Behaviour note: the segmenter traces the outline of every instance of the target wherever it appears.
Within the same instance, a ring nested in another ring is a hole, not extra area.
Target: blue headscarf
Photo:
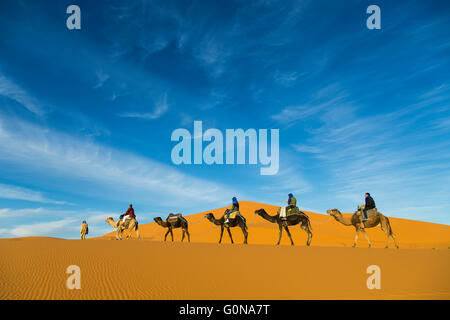
[[[291,194],[290,192],[288,195],[288,203],[290,203],[293,196],[292,192]]]
[[[236,205],[238,204],[238,202],[236,198],[237,197],[233,197],[232,199],[232,203]]]

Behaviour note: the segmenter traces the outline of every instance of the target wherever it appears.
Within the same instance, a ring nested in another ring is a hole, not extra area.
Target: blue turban
[[[238,203],[237,199],[235,198],[237,197],[233,197],[232,199],[232,203],[237,205]]]
[[[289,204],[291,200],[293,196],[293,195],[294,194],[290,193],[288,195],[288,202]]]

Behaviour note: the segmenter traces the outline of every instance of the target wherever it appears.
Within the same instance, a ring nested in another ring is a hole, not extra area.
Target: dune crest
[[[400,248],[421,249],[448,249],[450,245],[450,226],[398,218],[388,216],[393,230],[399,242]],[[310,217],[313,235],[311,246],[352,247],[355,232],[353,227],[347,227],[339,223],[328,215],[305,211]],[[277,206],[247,201],[240,201],[241,212],[247,220],[249,234],[248,239],[248,244],[271,244],[275,245],[278,239],[278,227],[254,214],[255,210],[262,208],[266,210],[268,214],[275,215],[277,211]],[[183,215],[189,223],[189,230],[191,234],[191,242],[212,243],[217,243],[220,235],[220,228],[203,219],[205,213],[212,212],[217,218],[221,216],[227,207],[223,207],[195,214]],[[155,223],[140,224],[140,232],[143,239],[154,241],[163,241],[165,230]],[[384,248],[386,241],[386,236],[379,226],[375,228],[366,229],[374,248]],[[298,225],[290,228],[295,245],[302,246],[306,244],[307,235]],[[242,243],[244,239],[241,231],[237,228],[232,228],[233,240],[237,243]],[[181,241],[181,229],[174,229],[174,241]],[[367,242],[361,235],[358,241],[358,247],[367,247]],[[290,245],[289,239],[284,232],[280,245]],[[230,243],[229,236],[225,233],[221,243]],[[115,236],[113,231],[100,238],[111,238]],[[391,248],[395,247],[391,241]],[[160,214],[163,219],[166,215]],[[344,214],[345,217],[351,214]]]

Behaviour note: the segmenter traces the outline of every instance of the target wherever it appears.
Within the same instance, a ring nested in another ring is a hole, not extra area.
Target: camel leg
[[[133,231],[134,229],[134,227],[132,227],[128,229],[128,231],[126,239],[130,239]]]
[[[279,237],[277,245],[279,245],[281,240],[282,234],[282,226],[283,225],[279,224]]]
[[[310,246],[311,241],[312,237],[312,234],[307,225],[303,225],[302,223],[301,228],[302,229],[308,234],[307,244],[306,242],[307,246]]]
[[[399,249],[399,245],[398,244],[395,236],[391,230],[390,236],[393,238],[396,248]]]
[[[230,228],[227,228],[228,233],[231,240],[231,243],[234,244],[231,233]]]
[[[291,245],[294,245],[294,243],[291,236],[288,226],[286,226],[284,227],[290,239],[291,243]]]
[[[369,244],[369,248],[371,248],[371,243],[368,235],[365,230],[366,229],[361,229],[362,234],[364,235]]]
[[[168,234],[169,234],[170,230],[170,228],[166,233],[164,239],[165,242]]]
[[[394,241],[394,243],[397,249],[399,248],[398,244],[396,240],[396,238],[392,231],[390,229],[389,231],[385,231],[386,233],[387,239],[387,243],[385,247],[386,248],[388,248],[390,243],[390,237],[391,239],[391,236]]]
[[[242,225],[240,226],[244,235],[244,244],[247,244],[247,240],[248,232],[247,233],[245,225]]]
[[[188,237],[188,242],[190,242],[190,232],[189,234],[187,227],[186,229],[186,233]]]
[[[135,230],[137,235],[137,239],[140,239],[140,234],[138,229]]]
[[[354,241],[353,248],[355,248],[357,244],[358,237],[359,231],[359,229],[356,229],[356,231]]]
[[[242,226],[242,231],[244,234],[244,244],[248,244],[247,240],[248,234],[247,230],[246,230],[245,226],[246,225]]]
[[[172,228],[169,228],[169,230],[171,235],[172,243],[174,241],[173,232]]]
[[[387,238],[387,242],[385,248],[388,248],[390,243],[390,236],[389,227],[385,218],[384,220],[382,216],[380,220],[380,225],[383,232],[385,232]]]
[[[224,226],[222,224],[221,228],[221,232],[220,234],[219,245],[221,243],[223,235],[224,230]]]
[[[387,243],[385,248],[388,248],[390,243],[390,238],[391,236],[394,241],[395,245],[397,249],[399,248],[396,238],[391,229],[389,219],[388,221],[387,217],[383,217],[385,218],[381,220],[381,226],[382,230],[386,233],[387,239]]]
[[[182,229],[182,237],[181,241],[182,243],[185,237],[185,231],[186,230]]]

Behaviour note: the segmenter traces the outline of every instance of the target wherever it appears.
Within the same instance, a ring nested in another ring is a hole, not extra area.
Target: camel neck
[[[278,216],[271,216],[264,210],[261,215],[262,217],[263,218],[268,221],[274,223],[277,221],[276,217]]]
[[[116,223],[113,219],[109,219],[107,220],[108,222],[112,227],[116,228]]]
[[[222,223],[221,219],[217,219],[213,216],[212,215],[213,223],[216,225],[221,225]]]
[[[336,217],[335,215],[334,217],[337,221],[344,225],[348,226],[352,225],[351,221],[351,217],[345,218],[347,217],[345,217],[341,214],[340,214]]]

